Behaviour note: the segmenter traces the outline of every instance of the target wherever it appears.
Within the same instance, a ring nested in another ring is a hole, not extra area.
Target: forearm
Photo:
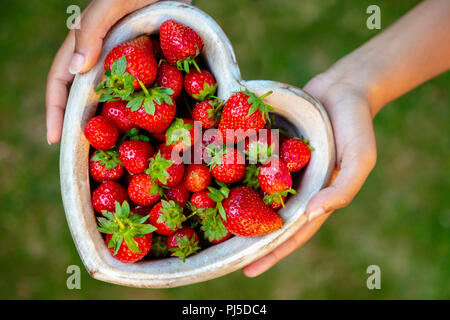
[[[350,54],[339,61],[328,70],[327,74],[336,81],[342,81],[358,85],[366,94],[371,107],[372,114],[375,115],[383,106],[424,82],[450,69],[450,0],[427,0],[420,4],[386,30]]]

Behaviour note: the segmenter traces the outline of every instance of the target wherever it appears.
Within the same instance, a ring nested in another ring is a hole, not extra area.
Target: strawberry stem
[[[272,90],[267,92],[258,98],[262,99],[261,100],[265,98],[274,92]]]
[[[121,221],[116,215],[117,214],[113,213],[114,218],[117,223],[122,231],[125,227],[125,226]]]
[[[141,82],[143,81],[138,80],[138,82],[140,85],[143,91],[147,98],[148,96],[149,98],[150,94],[149,92],[143,83]]]

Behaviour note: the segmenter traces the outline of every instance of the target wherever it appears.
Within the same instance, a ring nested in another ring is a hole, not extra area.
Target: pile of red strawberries
[[[159,37],[142,36],[117,46],[108,55],[104,64],[105,76],[97,88],[102,104],[101,112],[87,123],[84,133],[94,150],[90,156],[89,165],[92,187],[92,206],[98,214],[98,230],[106,235],[106,243],[114,257],[123,262],[134,262],[146,257],[178,256],[184,261],[186,257],[211,244],[222,242],[234,235],[247,237],[269,233],[281,227],[283,219],[276,213],[290,193],[294,193],[291,173],[299,171],[309,162],[312,149],[305,140],[272,133],[269,113],[274,110],[262,101],[270,92],[260,97],[247,90],[235,93],[225,102],[215,96],[218,85],[213,75],[201,66],[202,40],[194,30],[173,20],[168,20],[161,24]],[[233,137],[230,141],[223,138],[228,131],[240,129],[255,133],[250,137]],[[177,156],[181,159],[200,154],[198,162],[176,161]],[[215,128],[218,135],[205,135],[204,131]],[[198,123],[201,130],[195,130]]]

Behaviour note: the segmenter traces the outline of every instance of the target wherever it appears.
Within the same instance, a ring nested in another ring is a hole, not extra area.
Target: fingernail
[[[74,75],[75,75],[81,71],[84,66],[84,56],[78,53],[75,53],[72,57],[71,62],[69,68],[69,72]]]
[[[311,221],[320,216],[324,214],[325,212],[325,210],[321,207],[319,208],[318,208],[312,211],[311,212],[308,217],[308,221]]]
[[[47,137],[47,141],[48,145],[52,145],[52,143],[50,142],[48,138]]]

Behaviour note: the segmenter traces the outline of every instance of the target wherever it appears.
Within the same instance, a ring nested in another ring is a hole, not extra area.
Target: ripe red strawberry
[[[152,145],[148,142],[140,140],[130,140],[122,143],[119,148],[119,156],[122,163],[125,168],[132,174],[136,174],[143,173],[147,168],[150,162],[150,158],[154,152]]]
[[[150,163],[148,168],[145,172],[150,175],[155,183],[161,186],[168,187],[174,186],[178,184],[182,181],[184,173],[184,163],[176,163],[170,159],[172,159],[172,151],[173,149],[165,145],[161,145],[158,150],[156,154],[150,159]]]
[[[97,149],[107,150],[113,147],[117,141],[119,135],[118,130],[113,121],[105,117],[101,116],[95,116],[88,122],[84,130],[85,137],[94,148]]]
[[[183,76],[182,72],[172,65],[164,61],[159,65],[157,75],[156,82],[158,86],[163,87],[169,88],[173,90],[172,98],[176,99],[179,95],[183,87]]]
[[[228,239],[232,236],[232,233],[227,230],[224,226],[222,220],[216,215],[214,219],[206,220],[208,221],[212,221],[214,222],[209,222],[214,226],[212,227],[208,227],[210,226],[206,224],[202,225],[201,230],[203,231],[203,235],[205,239],[207,239],[210,243],[214,244],[221,243]],[[215,230],[216,228],[224,231],[220,231],[218,232],[216,231],[212,232],[209,230]],[[216,223],[218,226],[220,227],[216,227]]]
[[[221,188],[217,189],[210,187],[206,190],[194,194],[191,198],[189,206],[192,212],[197,215],[200,219],[201,226],[200,229],[203,233],[205,239],[212,243],[217,243],[222,242],[229,238],[231,234],[225,227],[219,216],[219,212],[225,216],[225,213],[221,202],[229,195],[229,188],[224,184],[219,183]]]
[[[212,176],[218,180],[225,183],[233,183],[237,182],[242,179],[245,175],[245,158],[241,152],[236,149],[232,147],[223,147],[225,149],[213,152],[213,156],[210,163]]]
[[[169,254],[167,246],[167,238],[164,236],[160,235],[156,233],[153,233],[152,245],[150,250],[149,252],[149,256],[157,258],[160,258],[167,257]]]
[[[116,101],[106,101],[103,105],[101,115],[112,120],[115,124],[120,133],[125,133],[132,129],[137,127],[131,119],[129,114],[129,110],[126,106],[128,101],[120,100]]]
[[[191,197],[190,202],[192,206],[195,206],[195,208],[200,209],[214,208],[216,207],[216,203],[214,200],[213,201],[209,195],[210,191],[208,190],[202,190],[202,191],[194,193]]]
[[[192,114],[192,119],[195,121],[199,121],[204,129],[208,129],[213,128],[217,126],[219,122],[222,105],[223,104],[216,99],[209,99],[197,103],[194,107]]]
[[[290,193],[294,194],[297,192],[292,189],[292,178],[290,173],[285,163],[281,159],[277,158],[272,158],[263,165],[261,167],[259,171],[258,178],[258,182],[262,190],[268,194],[272,196],[272,197],[276,203],[281,203],[284,208],[284,198]]]
[[[194,122],[189,119],[176,118],[167,130],[165,134],[165,141],[167,146],[170,146],[177,151],[182,152],[193,146],[195,142],[198,138],[198,133],[195,137],[196,131],[194,128]]]
[[[258,176],[258,181],[260,186],[262,190],[269,194],[273,194],[287,190],[292,187],[292,178],[285,163],[278,158],[272,158],[264,164],[260,168]]]
[[[248,187],[241,186],[231,189],[229,197],[223,201],[223,205],[226,215],[225,217],[221,216],[223,223],[227,230],[236,235],[241,236],[256,236],[272,232],[278,229],[282,226],[282,218],[275,213],[270,207],[265,204],[259,195],[258,192]]]
[[[271,129],[262,128],[256,135],[245,139],[245,144],[244,146],[247,157],[250,163],[254,164],[258,163],[264,163],[272,156],[278,154],[279,144],[274,131],[273,133]]]
[[[124,56],[126,59],[126,67],[125,71],[132,75],[135,79],[132,83],[134,89],[140,88],[139,80],[147,87],[152,85],[156,77],[157,71],[157,63],[153,51],[152,43],[149,37],[145,36],[141,36],[133,40],[121,44],[112,49],[106,58],[104,66],[105,71],[109,70],[113,71],[113,63]],[[116,81],[120,81],[121,78],[116,75],[112,72],[112,78]]]
[[[118,156],[118,152],[113,149],[105,151],[101,150],[96,151],[90,156],[89,169],[90,173],[93,179],[98,182],[110,181],[114,181],[120,179],[124,172],[124,168],[121,163]]]
[[[300,170],[305,167],[308,163],[310,159],[313,148],[309,145],[305,139],[302,140],[297,138],[289,138],[283,142],[280,148],[280,158],[286,163],[287,167],[290,172],[295,172]]]
[[[154,183],[149,175],[145,174],[139,174],[133,176],[128,186],[128,194],[131,200],[136,204],[143,206],[150,206],[152,205],[161,199],[161,191],[159,187]]]
[[[267,194],[267,193],[262,190],[260,190],[260,193],[263,198],[264,203],[270,206],[273,210],[277,210],[283,207],[286,198],[287,197],[282,195],[281,198],[281,199],[275,196]]]
[[[171,124],[176,112],[176,105],[174,101],[169,95],[173,94],[173,89],[157,87],[149,89],[142,87],[142,91],[134,94],[129,98],[130,100],[127,106],[130,110],[130,117],[135,124],[153,134],[163,133],[169,126]]]
[[[187,256],[196,253],[200,249],[199,244],[199,239],[197,234],[194,229],[188,226],[184,226],[182,228],[171,235],[167,239],[167,245],[168,249],[172,256],[176,256],[180,258],[184,262]]]
[[[125,200],[121,206],[117,201],[115,207],[115,212],[105,212],[104,217],[98,218],[99,225],[98,230],[103,233],[106,233],[106,241],[108,248],[115,258],[124,263],[131,263],[142,259],[150,250],[152,243],[152,233],[156,228],[146,222],[148,216],[143,217],[138,215],[130,214],[130,206]]]
[[[102,213],[103,210],[110,211],[114,210],[116,201],[120,203],[124,201],[128,200],[128,195],[124,187],[122,187],[119,183],[112,181],[107,181],[100,185],[97,189],[93,191],[92,198],[92,203],[93,207],[97,212]]]
[[[244,132],[250,129],[257,131],[264,127],[269,116],[269,112],[273,112],[273,108],[261,101],[272,92],[268,92],[259,98],[254,94],[246,89],[246,90],[233,94],[227,101],[223,109],[221,119],[219,125],[219,129],[225,137],[226,130],[233,130],[242,129]]]
[[[211,182],[211,174],[208,167],[202,164],[189,164],[185,171],[184,180],[184,184],[186,188],[190,191],[194,192],[198,192],[203,190],[207,188]]]
[[[204,69],[200,69],[200,71],[192,70],[185,75],[184,83],[184,87],[187,94],[193,98],[197,100],[202,101],[210,97],[215,94],[217,88],[217,84],[214,78],[210,72]]]
[[[116,252],[116,243],[118,242],[111,241],[113,236],[112,234],[106,234],[106,242],[109,250],[115,258],[124,263],[131,263],[136,262],[140,260],[147,255],[151,247],[152,241],[152,234],[148,233],[141,237],[132,239],[136,242],[139,250],[138,252],[133,252],[128,246],[124,240]]]
[[[183,182],[182,182],[178,184],[165,190],[164,192],[167,198],[167,199],[172,200],[176,202],[178,202],[181,207],[184,207],[189,199],[190,193],[188,189],[185,186]]]
[[[161,24],[160,31],[160,42],[162,51],[165,57],[168,61],[170,63],[177,66],[179,70],[183,70],[188,73],[190,65],[193,64],[198,69],[195,59],[200,53],[203,47],[203,41],[194,30],[174,20],[167,20]]]
[[[106,242],[109,250],[115,258],[124,263],[131,263],[136,262],[140,260],[147,255],[151,247],[152,243],[152,234],[148,233],[141,237],[132,239],[136,242],[139,250],[140,251],[136,252],[132,251],[124,240],[116,252],[116,243],[118,242],[111,241],[113,236],[112,234],[106,234]]]
[[[171,235],[177,230],[182,228],[182,223],[186,220],[186,216],[183,213],[183,208],[176,202],[172,200],[168,201],[162,200],[151,209],[149,218],[149,222],[157,228],[156,233],[163,235]]]

